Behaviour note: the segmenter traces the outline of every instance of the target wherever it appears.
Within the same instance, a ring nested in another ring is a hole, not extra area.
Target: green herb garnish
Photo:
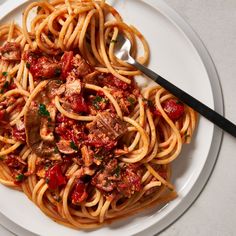
[[[109,42],[112,43],[117,43],[118,41],[113,39]]]
[[[16,176],[16,180],[18,181],[22,181],[24,178],[24,174],[20,174]]]
[[[127,99],[131,106],[133,108],[135,104],[136,100],[134,98],[130,97],[127,98]]]
[[[8,74],[8,72],[2,72],[3,77],[4,76],[7,76]]]
[[[102,97],[98,96],[96,96],[93,101],[94,102],[92,102],[94,107],[98,110],[100,109],[100,105],[98,104],[104,99]]]
[[[121,169],[119,165],[118,165],[114,172],[115,177],[117,177],[117,179],[120,175]]]
[[[148,106],[150,108],[154,107],[154,105],[152,101],[148,99],[144,98],[142,99],[144,103],[145,102]]]
[[[49,117],[50,115],[50,114],[46,108],[47,107],[43,104],[41,104],[40,103],[38,112],[40,116],[44,116]]]
[[[76,145],[72,140],[70,143],[70,147],[75,150],[78,151],[78,147]]]
[[[55,81],[58,85],[63,84],[63,81],[58,79],[58,80]]]
[[[60,76],[62,72],[60,68],[56,68],[54,71],[54,75],[57,77],[59,77]]]
[[[26,66],[26,68],[30,69],[30,65],[27,61]]]
[[[57,202],[59,202],[63,199],[62,198],[61,196],[57,196],[56,199]]]
[[[55,146],[54,149],[54,153],[57,154],[59,153],[59,150],[57,146]]]
[[[37,12],[39,12],[42,8],[43,7],[39,6],[37,8]]]
[[[178,104],[183,105],[183,104],[180,100],[176,100],[176,104]]]
[[[94,154],[94,158],[100,160],[101,160],[105,157],[103,156],[98,154]]]
[[[10,84],[9,81],[6,81],[3,86],[4,89],[7,89],[8,88]]]

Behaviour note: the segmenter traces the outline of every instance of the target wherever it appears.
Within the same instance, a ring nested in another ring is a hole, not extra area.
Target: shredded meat
[[[27,143],[34,153],[40,156],[50,156],[54,151],[55,145],[54,128],[55,130],[56,109],[53,103],[52,98],[56,95],[55,90],[56,92],[55,83],[49,82],[46,88],[38,94],[34,100],[30,105],[25,115],[24,120],[25,122],[26,140]],[[44,110],[39,110],[41,106]],[[44,112],[46,114],[41,114],[40,112]]]
[[[62,70],[62,66],[60,62],[54,58],[52,58],[48,56],[42,55],[42,54],[38,52],[27,51],[23,54],[23,58],[27,63],[28,67],[34,79],[47,79],[56,78],[60,77]]]
[[[140,191],[141,187],[141,171],[142,171],[137,165],[131,164],[124,166],[119,165],[117,159],[113,159],[110,161],[105,165],[104,164],[104,169],[100,170],[93,178],[92,181],[92,185],[94,185],[99,189],[106,192],[114,193],[114,194],[118,193],[129,198],[136,192]]]
[[[93,152],[90,150],[89,150],[87,146],[84,146],[81,148],[82,158],[84,162],[84,165],[87,167],[91,165],[93,163],[93,159],[92,156]]]
[[[91,66],[78,54],[76,55],[75,55],[72,61],[72,64],[74,68],[73,72],[74,71],[76,75],[76,76],[81,77],[82,77],[86,76],[92,72]]]
[[[69,73],[71,74],[67,77],[65,87],[65,96],[68,97],[72,96],[76,94],[79,95],[81,91],[82,87],[81,83],[79,79],[75,79],[77,78],[72,74],[74,73]]]
[[[97,135],[97,137],[102,136],[105,134],[108,137],[113,140],[117,139],[121,136],[127,131],[127,127],[125,122],[120,119],[116,114],[113,114],[107,111],[103,111],[105,112],[98,113],[95,120],[87,125],[87,127],[92,135],[93,134]]]
[[[70,141],[66,140],[61,140],[56,144],[58,148],[58,150],[62,153],[67,154],[71,154],[76,153],[76,150],[71,147],[70,145]]]
[[[1,47],[0,48],[1,58],[2,60],[11,61],[19,61],[21,58],[21,47],[19,43],[13,42],[7,42]]]
[[[97,188],[107,192],[110,192],[114,190],[116,186],[116,185],[115,181],[113,181],[109,180],[109,177],[113,176],[113,173],[116,168],[118,163],[116,159],[114,159],[107,163],[107,164],[104,169],[104,170],[99,171],[93,178],[92,181],[92,185],[95,185]]]

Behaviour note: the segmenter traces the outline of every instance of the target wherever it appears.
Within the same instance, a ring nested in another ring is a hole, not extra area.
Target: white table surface
[[[236,148],[236,139],[225,133],[219,157],[213,172],[207,184],[198,198],[188,211],[174,223],[160,234],[160,236],[212,236],[231,236],[236,235]],[[219,74],[223,92],[225,107],[225,116],[236,123],[236,0],[164,0],[173,8],[189,23],[198,34],[207,48],[215,64]],[[14,230],[15,225],[0,214],[0,236],[9,236],[16,235],[6,229]],[[24,236],[31,236],[31,233],[25,233]],[[0,0],[0,4],[6,1],[8,0]]]

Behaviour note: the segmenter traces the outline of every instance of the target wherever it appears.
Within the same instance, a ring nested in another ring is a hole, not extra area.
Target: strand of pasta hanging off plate
[[[22,19],[22,28],[13,22],[0,26],[0,170],[0,183],[24,192],[45,214],[58,223],[79,229],[96,228],[115,219],[123,218],[152,206],[157,206],[169,202],[178,196],[171,181],[171,162],[179,156],[183,143],[190,143],[196,125],[197,117],[196,113],[158,85],[145,89],[139,88],[134,78],[141,73],[114,56],[114,49],[118,34],[124,34],[132,43],[132,56],[142,64],[147,64],[150,56],[148,44],[143,36],[135,27],[127,25],[116,10],[104,1],[82,0],[55,0],[51,1],[39,1],[29,4],[24,11]],[[138,43],[142,45],[141,57]],[[37,12],[31,19],[32,12]]]

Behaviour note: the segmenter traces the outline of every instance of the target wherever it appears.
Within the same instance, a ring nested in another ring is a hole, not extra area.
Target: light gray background
[[[222,146],[217,163],[211,177],[200,196],[186,213],[173,224],[160,234],[160,236],[219,236],[231,236],[236,235],[236,143],[236,139],[225,133],[223,140]],[[164,0],[173,8],[190,24],[200,37],[210,53],[218,71],[223,91],[225,106],[225,116],[236,123],[236,0]],[[0,225],[0,236],[11,236],[14,235]],[[0,213],[0,223],[6,227],[10,224]],[[1,5],[6,0],[0,0]]]

